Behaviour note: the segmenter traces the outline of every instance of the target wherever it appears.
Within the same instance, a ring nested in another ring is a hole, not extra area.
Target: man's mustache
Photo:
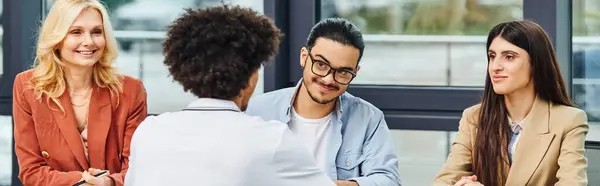
[[[315,82],[319,85],[335,90],[339,90],[339,87],[332,84],[327,84],[321,81],[315,80]]]

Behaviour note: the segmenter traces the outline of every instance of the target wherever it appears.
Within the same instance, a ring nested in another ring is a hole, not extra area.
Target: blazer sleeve
[[[147,116],[147,94],[145,89],[141,81],[137,81],[137,88],[133,89],[133,95],[137,95],[135,99],[132,99],[132,106],[128,115],[125,126],[124,138],[124,143],[122,153],[122,166],[121,172],[109,175],[115,182],[116,186],[123,186],[125,177],[129,166],[130,146],[131,140],[134,132],[140,124]]]
[[[23,87],[24,82],[28,81],[19,74],[15,79],[13,90],[13,103],[12,108],[13,110],[14,126],[15,152],[18,160],[19,170],[18,177],[24,185],[31,186],[62,185],[73,185],[81,179],[82,172],[77,171],[63,172],[55,170],[48,166],[42,156],[38,142],[30,104],[25,98]]]
[[[584,154],[585,138],[589,128],[585,112],[579,110],[572,120],[575,123],[565,130],[565,134],[563,135],[558,162],[559,168],[556,175],[558,182],[554,185],[559,186],[584,186],[588,184],[586,171],[587,169],[587,160]]]
[[[451,147],[451,151],[442,169],[438,174],[434,180],[433,185],[439,186],[446,185],[452,185],[456,183],[463,176],[469,176],[473,175],[472,170],[472,146],[473,148],[472,134],[474,129],[471,118],[474,113],[475,108],[469,108],[464,111],[460,120],[459,125],[459,129],[456,138]]]

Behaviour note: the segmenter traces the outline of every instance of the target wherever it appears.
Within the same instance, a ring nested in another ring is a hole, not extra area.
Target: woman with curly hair
[[[56,0],[41,28],[37,46],[34,68],[16,75],[13,91],[13,104],[15,151],[19,165],[19,178],[26,186],[44,185],[72,185],[81,180],[87,185],[123,185],[124,176],[128,169],[129,143],[134,131],[147,115],[146,102],[146,93],[141,81],[130,77],[118,74],[112,66],[117,54],[117,47],[107,12],[101,3],[95,0]],[[108,170],[108,176],[94,177],[101,170]]]
[[[292,135],[285,124],[273,121],[269,122],[244,114],[245,109],[258,81],[258,71],[263,64],[276,54],[282,34],[270,19],[250,9],[237,6],[223,5],[200,10],[189,10],[169,27],[164,45],[165,64],[174,80],[180,83],[183,89],[199,97],[180,112],[165,113],[155,117],[149,117],[139,127],[132,139],[130,166],[125,185],[136,186],[169,185],[219,185],[236,186],[259,185],[282,185],[289,186],[312,185],[325,186],[334,184],[317,165],[314,159]]]

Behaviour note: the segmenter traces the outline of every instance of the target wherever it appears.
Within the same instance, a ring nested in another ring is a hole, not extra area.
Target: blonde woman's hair
[[[106,8],[101,3],[96,0],[56,0],[53,5],[41,27],[37,45],[33,76],[30,81],[34,91],[35,98],[39,100],[44,95],[58,105],[63,112],[65,110],[58,99],[64,92],[67,86],[64,76],[64,61],[61,61],[58,51],[58,46],[66,36],[72,24],[81,12],[91,8],[99,11],[102,17],[103,31],[106,44],[102,55],[99,60],[93,67],[92,79],[95,84],[103,88],[108,87],[112,95],[116,95],[118,101],[118,95],[123,89],[123,84],[115,69],[112,65],[117,56],[118,50],[114,34]]]

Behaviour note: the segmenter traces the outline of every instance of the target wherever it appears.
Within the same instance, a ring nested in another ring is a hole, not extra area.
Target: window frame
[[[369,102],[381,109],[385,115],[389,129],[410,130],[457,131],[460,118],[464,109],[479,102],[483,91],[483,87],[429,86],[383,85],[361,85],[351,84],[348,92]],[[301,47],[305,45],[306,39],[313,25],[320,20],[321,0],[305,1],[299,1],[287,0],[283,1],[271,0],[264,0],[274,3],[274,7],[265,8],[265,14],[272,17],[286,35],[280,47],[280,52],[273,62],[265,67],[265,92],[271,91],[283,88],[294,86],[302,76],[302,71],[298,63]],[[565,1],[561,0],[552,1],[542,0],[523,0],[523,18],[535,21],[543,27],[549,35],[555,48],[563,77],[570,96],[572,79],[571,75],[572,37],[571,11],[572,0]]]
[[[366,100],[383,110],[390,129],[417,130],[456,131],[461,114],[465,108],[478,102],[482,91],[481,87],[410,86],[395,85],[351,85],[347,91]],[[306,1],[284,0],[264,0],[264,14],[273,18],[276,24],[286,35],[281,42],[279,54],[264,68],[264,92],[267,92],[295,85],[300,78],[302,73],[298,63],[300,48],[304,45],[311,28],[320,18],[321,0]],[[33,61],[37,32],[44,13],[45,1],[25,0],[19,1],[3,0],[3,25],[4,29],[3,40],[3,74],[0,78],[0,115],[12,115],[12,87],[15,75],[31,67]],[[536,21],[548,32],[555,47],[560,64],[562,74],[570,93],[572,84],[571,70],[572,46],[572,0],[565,1],[561,0],[552,1],[542,0],[523,0],[523,18]],[[16,156],[13,150],[12,173],[12,185],[22,185],[18,178],[18,166]]]
[[[42,6],[43,2],[38,0],[23,0],[19,1],[7,0],[3,0],[3,14],[2,19],[4,32],[2,36],[3,64],[3,74],[0,80],[0,115],[7,115],[12,116],[12,89],[15,76],[19,73],[30,68],[33,64],[35,52],[35,47],[37,32],[42,15]],[[18,178],[18,163],[14,149],[14,137],[12,143],[12,161],[11,184],[14,186],[21,186],[22,184]]]

